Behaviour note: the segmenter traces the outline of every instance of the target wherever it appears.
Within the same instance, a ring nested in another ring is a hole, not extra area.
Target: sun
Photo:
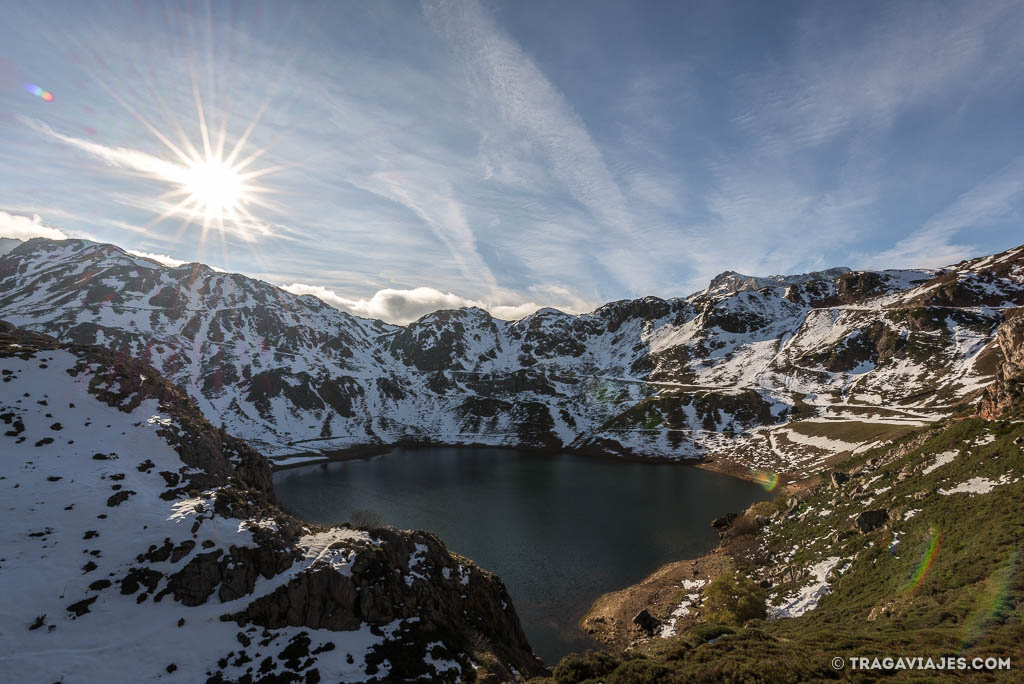
[[[157,197],[162,212],[147,224],[147,229],[169,218],[176,217],[183,220],[178,236],[192,223],[202,226],[198,245],[204,245],[210,228],[222,239],[229,233],[247,242],[271,232],[267,225],[253,215],[251,208],[260,207],[276,213],[280,209],[265,198],[274,191],[258,182],[261,178],[288,167],[284,164],[256,168],[254,163],[268,151],[266,147],[246,150],[252,134],[269,100],[232,145],[228,145],[227,116],[223,116],[218,130],[208,128],[206,112],[198,93],[194,88],[200,137],[196,143],[173,118],[173,129],[166,134],[137,113],[137,117],[173,155],[173,159],[152,164],[144,175],[169,184],[171,188]]]
[[[238,169],[217,158],[210,158],[194,162],[188,166],[181,183],[181,190],[185,192],[195,209],[212,218],[235,213],[248,200],[253,189],[247,186],[243,177]]]
[[[208,229],[215,228],[222,234],[227,230],[248,241],[259,224],[249,210],[249,205],[270,206],[259,197],[270,190],[254,183],[255,179],[277,169],[247,170],[248,166],[257,155],[252,155],[241,161],[235,161],[245,140],[240,140],[231,153],[224,156],[224,133],[212,146],[204,130],[202,146],[198,148],[187,141],[174,151],[178,154],[178,162],[168,164],[158,176],[173,187],[160,198],[169,202],[169,206],[153,223],[158,223],[166,218],[176,216],[183,219],[186,225],[196,222],[202,225],[200,243],[204,241]]]

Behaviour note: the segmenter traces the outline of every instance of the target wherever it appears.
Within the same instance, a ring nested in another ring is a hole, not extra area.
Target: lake
[[[718,536],[709,524],[712,519],[769,496],[759,485],[684,465],[647,463],[492,448],[401,448],[373,458],[307,466],[275,473],[275,487],[280,501],[297,517],[319,524],[344,523],[353,511],[373,511],[385,525],[436,532],[449,548],[500,576],[507,586],[531,645],[546,662],[554,663],[569,652],[598,646],[577,624],[598,595],[636,583],[665,563],[701,555],[714,547]]]

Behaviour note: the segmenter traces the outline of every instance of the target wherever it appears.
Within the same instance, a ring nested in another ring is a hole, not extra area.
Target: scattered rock
[[[107,499],[107,507],[114,507],[118,506],[130,497],[136,494],[136,492],[132,490],[124,490],[116,492],[116,493]]]
[[[76,618],[81,616],[89,612],[89,607],[98,599],[97,595],[69,605],[66,611],[73,613]]]

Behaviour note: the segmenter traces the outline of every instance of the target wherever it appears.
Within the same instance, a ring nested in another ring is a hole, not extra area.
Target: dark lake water
[[[554,663],[567,653],[596,646],[577,624],[598,595],[638,582],[666,562],[702,555],[718,540],[709,523],[714,518],[769,496],[758,485],[688,466],[632,462],[491,448],[403,448],[374,458],[303,467],[275,474],[275,488],[282,503],[301,519],[323,524],[346,522],[353,511],[371,510],[387,525],[436,532],[448,547],[500,576],[508,588],[531,645],[546,662]]]

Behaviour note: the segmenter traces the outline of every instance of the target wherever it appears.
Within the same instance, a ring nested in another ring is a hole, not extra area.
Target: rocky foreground
[[[186,682],[505,681],[539,672],[542,664],[533,656],[503,583],[468,560],[452,555],[433,534],[382,529],[323,528],[298,521],[277,507],[267,461],[251,447],[207,422],[192,400],[146,364],[96,347],[58,344],[54,339],[0,323],[0,498],[5,518],[0,538],[0,583],[6,590],[0,617],[0,681],[134,682],[161,679]]]

